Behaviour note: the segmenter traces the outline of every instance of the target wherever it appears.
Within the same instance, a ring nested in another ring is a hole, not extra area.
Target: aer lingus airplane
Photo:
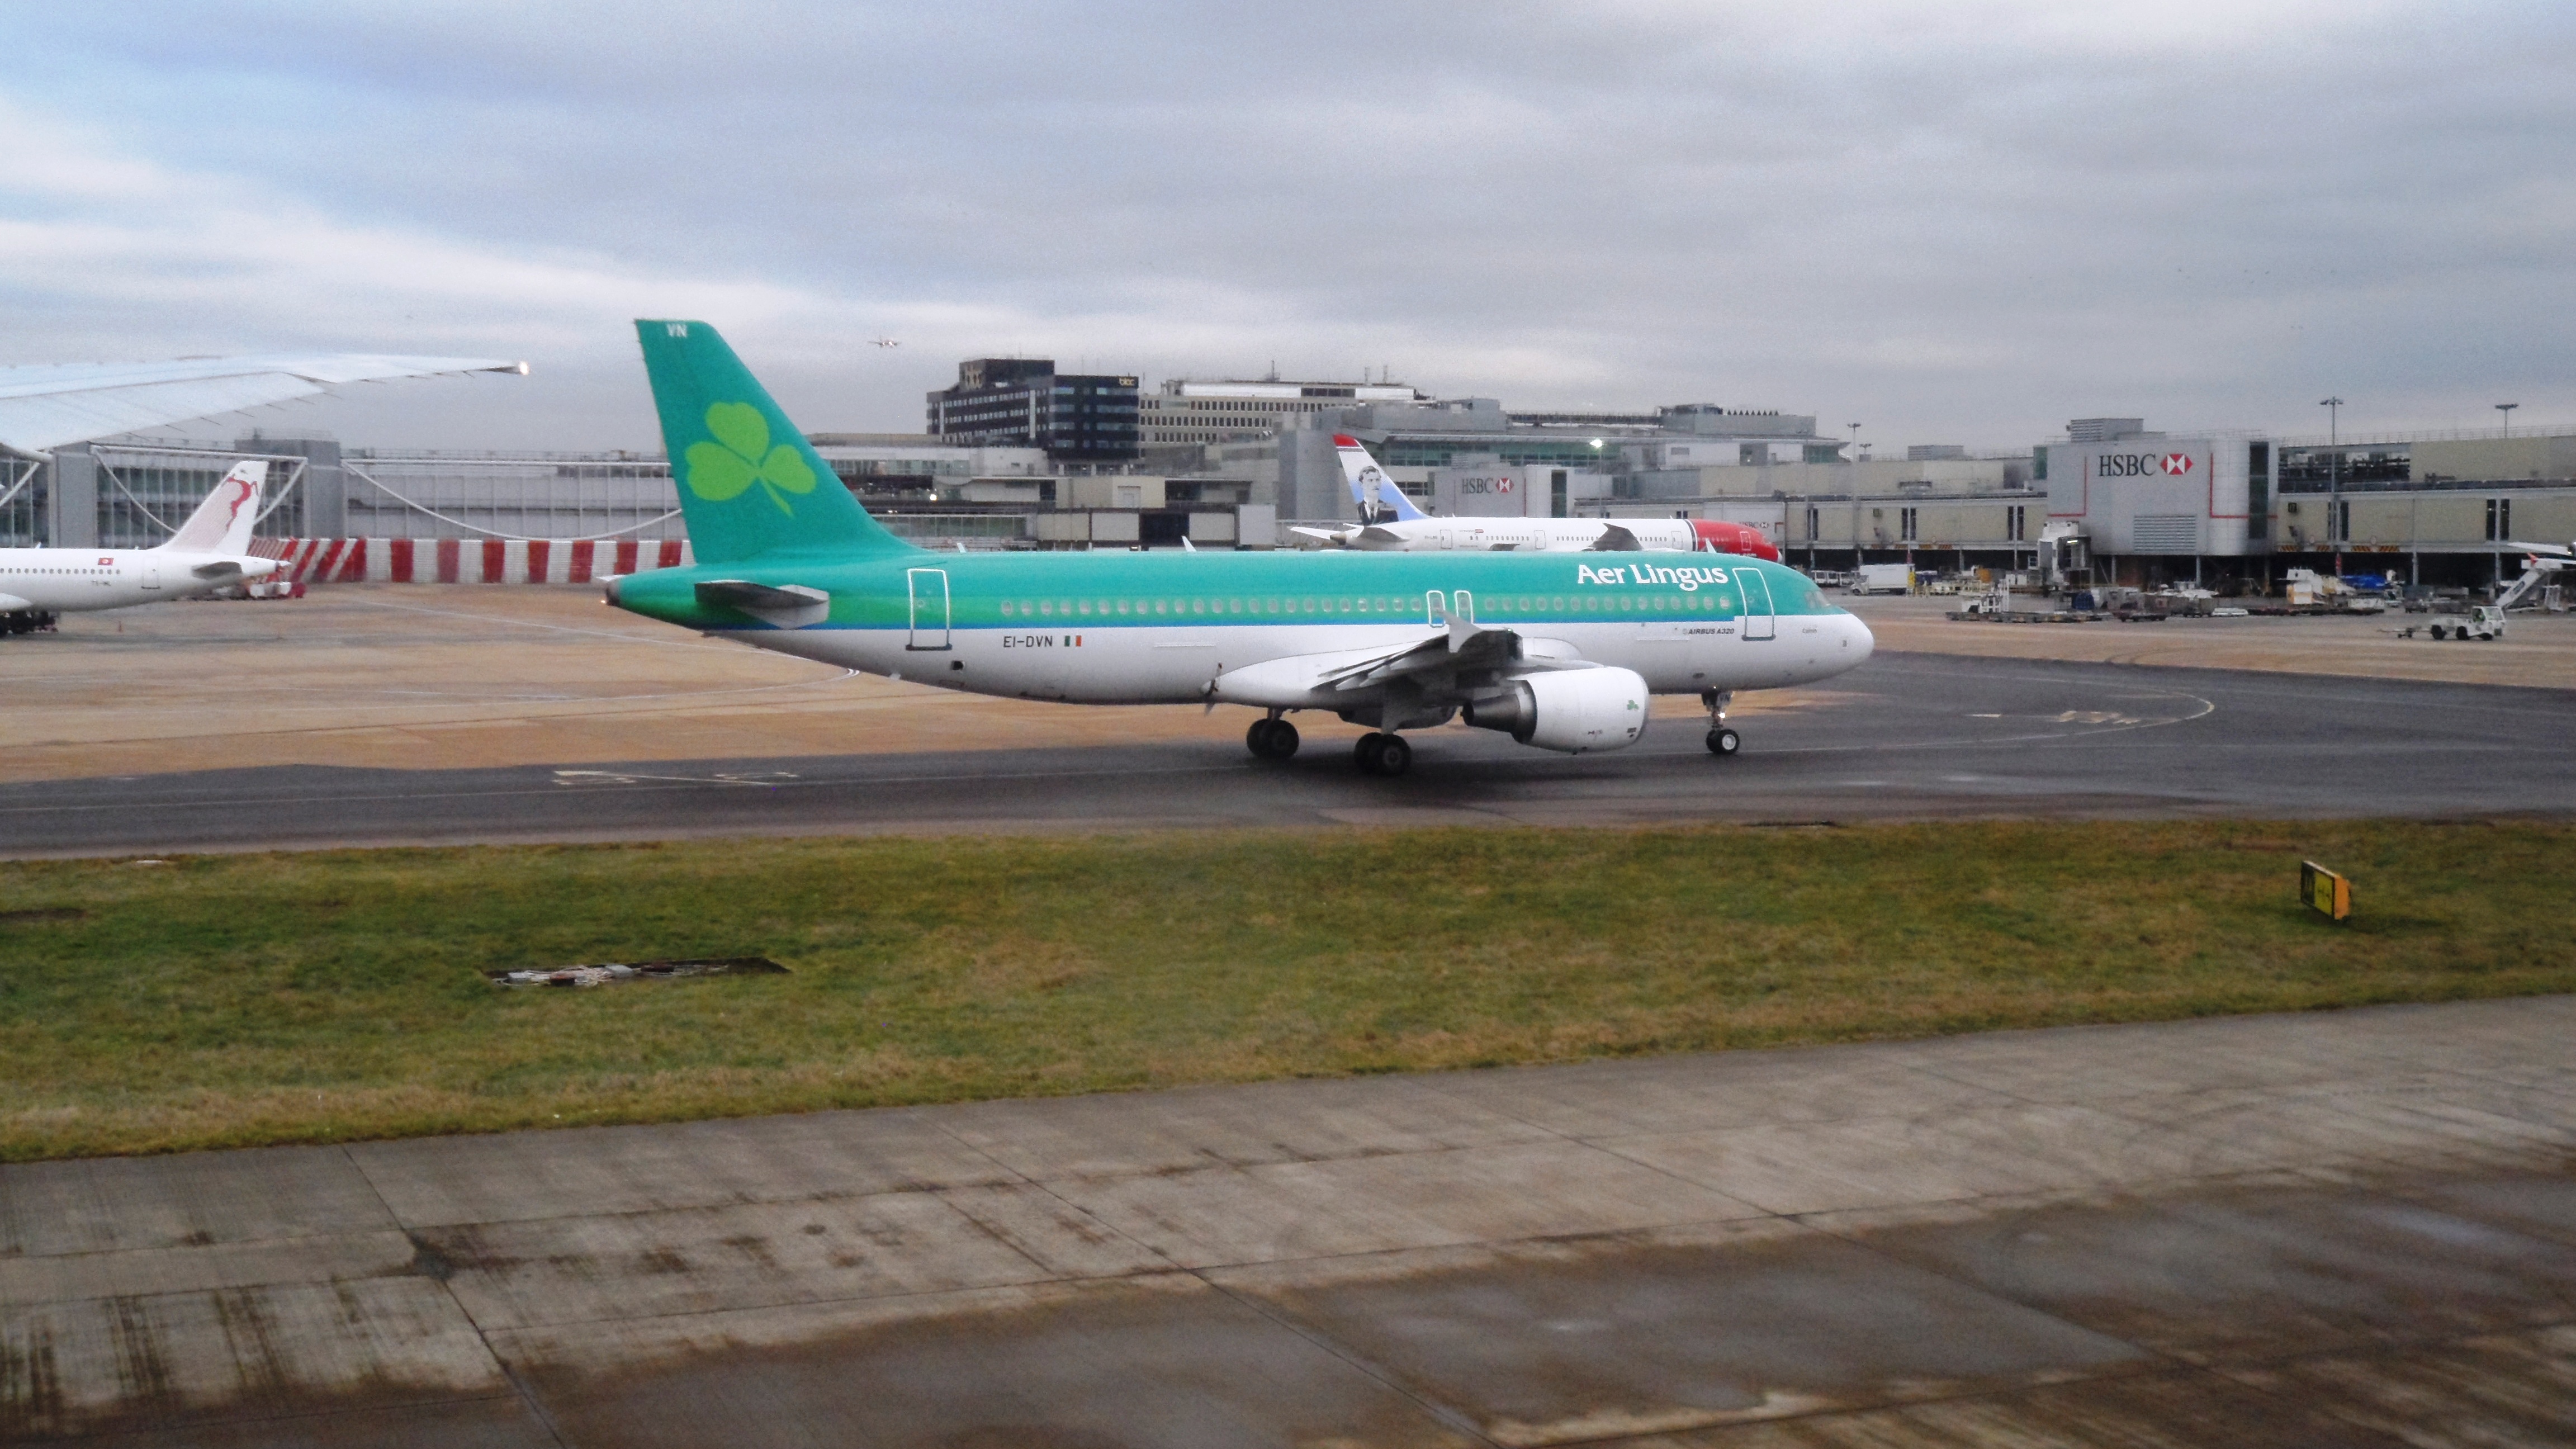
[[[119,608],[202,593],[275,573],[278,563],[247,554],[268,464],[262,460],[236,464],[165,543],[152,549],[74,548],[0,549],[0,630],[15,634],[52,625],[60,613]]]
[[[1531,553],[1063,552],[936,554],[896,539],[866,513],[709,325],[649,319],[636,325],[697,562],[608,581],[609,602],[652,618],[835,665],[984,694],[1079,702],[1240,704],[1264,711],[1246,735],[1255,756],[1283,760],[1299,747],[1289,712],[1318,709],[1371,729],[1354,751],[1362,771],[1399,776],[1412,758],[1399,732],[1461,719],[1538,747],[1573,753],[1626,748],[1644,733],[1651,693],[1698,693],[1711,711],[1707,747],[1725,757],[1741,746],[1723,713],[1733,691],[1816,682],[1854,667],[1872,653],[1872,634],[1797,572],[1763,560],[1677,555]]]
[[[1578,519],[1462,515],[1442,518],[1427,515],[1400,490],[1354,436],[1336,435],[1334,443],[1362,522],[1339,530],[1297,525],[1292,531],[1335,546],[1375,551],[1468,550],[1513,551],[1629,551],[1650,550],[1741,554],[1777,562],[1780,550],[1756,527],[1722,520],[1674,518]]]

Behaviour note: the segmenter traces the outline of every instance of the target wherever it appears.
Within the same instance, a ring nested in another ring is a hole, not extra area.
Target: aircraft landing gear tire
[[[1248,748],[1256,758],[1279,761],[1290,759],[1296,754],[1300,744],[1299,734],[1286,719],[1265,718],[1253,722],[1247,732],[1246,741]]]
[[[1731,758],[1740,752],[1742,745],[1741,736],[1731,728],[1720,727],[1710,731],[1706,738],[1706,745],[1709,751],[1720,758]]]
[[[1361,773],[1389,778],[1400,777],[1409,771],[1412,752],[1409,745],[1393,733],[1373,733],[1362,737],[1354,746],[1354,760]]]

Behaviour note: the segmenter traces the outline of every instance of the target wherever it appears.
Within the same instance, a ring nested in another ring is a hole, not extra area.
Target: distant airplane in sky
[[[72,548],[0,549],[0,632],[19,634],[53,625],[61,613],[113,609],[202,593],[274,574],[277,561],[250,557],[247,548],[259,511],[267,464],[253,459],[235,465],[166,543],[152,549]]]
[[[1723,713],[1734,691],[1811,683],[1854,668],[1873,652],[1872,633],[1801,574],[1773,562],[1708,554],[1274,551],[927,552],[892,535],[863,509],[711,326],[657,318],[636,325],[697,562],[608,580],[609,602],[647,617],[779,652],[941,687],[1001,696],[1106,704],[1231,703],[1261,710],[1245,740],[1256,757],[1284,761],[1299,748],[1289,712],[1319,710],[1370,730],[1353,747],[1364,774],[1404,775],[1413,751],[1400,732],[1462,720],[1537,747],[1575,754],[1628,748],[1644,734],[1651,693],[1696,693],[1710,713],[1707,748],[1723,758],[1741,748]]]
[[[899,340],[881,336],[873,340],[873,345],[882,348],[895,348],[901,345]]]
[[[317,394],[343,383],[478,372],[528,373],[525,361],[361,354],[318,354],[196,358],[160,362],[45,365],[0,368],[0,444],[22,453],[40,455],[59,446],[165,424],[268,405]]]
[[[1427,515],[1402,492],[1354,437],[1336,435],[1337,450],[1362,522],[1339,530],[1296,525],[1292,531],[1339,547],[1371,551],[1474,550],[1540,552],[1635,551],[1716,552],[1779,561],[1780,551],[1757,527],[1720,520],[1635,518],[1619,520],[1456,516],[1438,519]]]

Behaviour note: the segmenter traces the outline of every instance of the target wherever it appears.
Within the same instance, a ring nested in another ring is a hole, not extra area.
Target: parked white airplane
[[[246,461],[235,465],[166,543],[148,550],[45,548],[0,550],[0,632],[17,634],[52,625],[60,613],[110,609],[199,594],[270,575],[278,569],[276,561],[249,557],[248,548],[268,467],[264,461]]]
[[[1292,531],[1340,547],[1374,551],[1469,550],[1543,552],[1643,550],[1730,553],[1778,562],[1781,553],[1758,528],[1717,519],[1638,519],[1600,520],[1504,517],[1432,517],[1422,512],[1389,478],[1355,438],[1338,434],[1334,441],[1362,522],[1338,531],[1297,525]]]

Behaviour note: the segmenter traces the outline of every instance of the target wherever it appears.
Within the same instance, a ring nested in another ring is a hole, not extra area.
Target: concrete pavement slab
[[[613,1127],[363,1144],[349,1150],[369,1181],[407,1225],[482,1223],[577,1214],[622,1213],[1005,1182],[1011,1175],[916,1112],[902,1109],[867,1113],[834,1113],[635,1127]]]
[[[1992,1395],[1620,1441],[1614,1449],[2023,1449],[2210,1449],[2214,1446],[2277,1445],[2314,1449],[2394,1449],[2426,1442],[2380,1432],[2337,1417],[2318,1403],[2267,1393],[2207,1372],[2185,1371],[2122,1376]]]
[[[0,1258],[277,1240],[397,1226],[366,1178],[338,1147],[292,1147],[140,1158],[110,1158],[17,1165],[0,1172]]]
[[[989,1102],[940,1110],[939,1126],[1013,1171],[1035,1178],[1118,1176],[1199,1168],[1412,1153],[1545,1140],[1556,1135],[1412,1077],[1380,1077],[1335,1081],[1281,1082],[1139,1094]]]
[[[2467,1179],[2441,1179],[2418,1185],[2408,1193],[2417,1200],[2567,1245],[2576,1245],[2576,1175],[2509,1174]]]
[[[562,1449],[562,1442],[522,1398],[512,1395],[385,1408],[315,1412],[307,1410],[258,1419],[192,1425],[184,1429],[105,1433],[80,1439],[83,1449],[335,1449],[355,1445],[371,1449]]]
[[[426,1276],[400,1276],[25,1305],[10,1303],[0,1327],[0,1364],[7,1364],[7,1392],[0,1394],[0,1442],[269,1418],[293,1412],[435,1403],[508,1394],[509,1386],[483,1340],[441,1285]]]
[[[421,1230],[422,1240],[446,1262],[450,1287],[481,1328],[493,1330],[600,1319],[650,1316],[946,1291],[1087,1276],[1108,1277],[1169,1267],[1150,1253],[1075,1222],[1080,1215],[1034,1188],[977,1190],[980,1217],[961,1210],[943,1194],[916,1192],[646,1213],[592,1215]],[[1015,1231],[1006,1239],[986,1224],[1006,1220]]]
[[[2566,1323],[2576,1318],[2576,1248],[2391,1195],[2367,1191],[2249,1191],[2238,1189],[2169,1200],[2042,1207],[1947,1225],[1917,1224],[1851,1234],[1856,1243],[2142,1347],[2199,1364],[2235,1364],[2336,1350],[2425,1342]]]
[[[233,1243],[25,1257],[0,1257],[0,1303],[23,1305],[90,1299],[245,1288],[288,1283],[328,1283],[345,1279],[387,1276],[409,1270],[419,1252],[411,1236],[389,1229],[366,1233],[305,1237],[244,1244]]]
[[[2140,1125],[2080,1106],[2019,1104],[1949,1112],[1602,1139],[1601,1146],[1634,1160],[1777,1213],[1799,1214],[2043,1192],[2087,1192],[2118,1182],[2170,1179],[2177,1174],[2184,1149],[2158,1150]]]
[[[677,1360],[652,1355],[625,1373],[590,1340],[577,1357],[560,1354],[568,1340],[520,1335],[503,1340],[514,1367],[545,1402],[568,1443],[661,1446],[862,1444],[882,1449],[1193,1449],[1203,1446],[1326,1445],[1464,1449],[1477,1441],[1334,1351],[1232,1296],[1183,1278],[1025,1297],[997,1310],[914,1315],[890,1322],[829,1324],[822,1310],[810,1311],[783,1341],[764,1341],[758,1325],[728,1314],[730,1333],[701,1353]]]
[[[2309,1357],[2235,1371],[2235,1376],[2277,1398],[2294,1398],[2330,1404],[2337,1417],[2423,1449],[2483,1449],[2503,1445],[2562,1445],[2576,1442],[2576,1327],[2561,1325],[2532,1332],[2483,1336],[2459,1342],[2398,1352]]]
[[[1779,1123],[1820,1122],[1901,1112],[1929,1113],[2016,1104],[2007,1093],[1919,1069],[1906,1048],[1864,1046],[1711,1054],[1445,1074],[1425,1080],[1443,1095],[1572,1137],[1590,1138]]]
[[[1760,1209],[1605,1152],[1569,1141],[1334,1161],[1293,1163],[1110,1179],[1065,1180],[1050,1186],[1116,1230],[1186,1267],[1345,1255],[1478,1241],[1634,1230],[1756,1216]]]
[[[1624,1445],[2327,1444],[2564,1442],[2576,1308],[2576,1137],[2562,999],[1388,1078],[313,1149],[0,1168],[0,1440],[254,1443],[874,1444],[1613,1443]]]
[[[1611,1240],[1588,1251],[1508,1256],[1492,1265],[1306,1286],[1255,1273],[1216,1274],[1216,1280],[1260,1295],[1426,1399],[1462,1411],[1496,1444],[1553,1445],[1925,1398],[1962,1397],[2070,1377],[2132,1371],[2156,1362],[2137,1348],[1817,1232],[1803,1232],[1732,1243],[1723,1250]]]

